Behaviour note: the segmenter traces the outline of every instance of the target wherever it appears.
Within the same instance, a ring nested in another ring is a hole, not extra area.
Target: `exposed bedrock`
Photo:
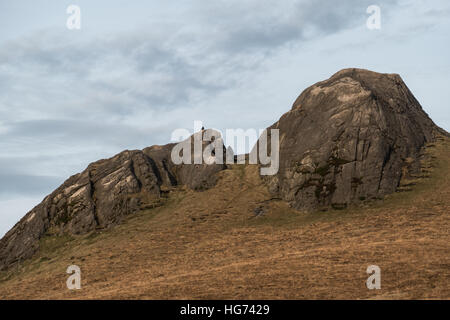
[[[344,69],[331,77],[308,88],[297,98],[291,110],[283,115],[270,129],[279,129],[280,141],[280,167],[277,175],[264,177],[271,191],[285,199],[295,208],[305,210],[317,209],[322,206],[344,207],[351,203],[366,199],[377,198],[396,191],[405,168],[413,170],[418,168],[420,151],[424,144],[434,139],[437,134],[448,134],[434,124],[402,80],[398,74],[382,74],[360,69]]]

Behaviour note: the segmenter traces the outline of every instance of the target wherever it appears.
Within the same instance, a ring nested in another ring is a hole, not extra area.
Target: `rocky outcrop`
[[[420,165],[418,159],[421,148],[438,134],[447,134],[432,122],[398,74],[382,74],[360,69],[346,69],[337,73],[327,80],[318,83],[306,89],[298,98],[290,111],[285,114],[273,125],[268,129],[279,129],[280,141],[280,166],[277,175],[265,177],[271,191],[286,200],[295,208],[305,210],[317,209],[322,206],[345,207],[351,203],[367,199],[378,198],[396,191],[405,168],[412,170]]]
[[[0,241],[0,270],[31,257],[39,247],[39,240],[45,233],[54,233],[83,234],[98,228],[106,228],[119,223],[126,216],[138,210],[153,200],[158,200],[164,191],[171,187],[182,184],[196,190],[204,190],[215,184],[217,177],[215,173],[225,168],[225,165],[188,164],[174,165],[171,160],[171,152],[175,144],[170,144],[163,146],[153,146],[143,150],[125,151],[109,159],[101,160],[91,164],[82,172],[71,177],[20,220]],[[202,149],[208,146],[209,142],[203,142]],[[195,134],[201,135],[203,131]]]
[[[439,134],[448,134],[434,124],[398,75],[377,73],[358,69],[346,69],[335,74],[330,79],[316,84],[305,90],[295,102],[291,110],[282,116],[270,129],[279,129],[280,139],[279,169],[276,175],[264,177],[271,192],[283,198],[297,209],[310,210],[325,206],[340,208],[361,200],[378,198],[395,191],[405,170],[418,169],[421,148]],[[226,168],[226,164],[174,164],[171,156],[175,143],[162,146],[153,146],[143,150],[125,151],[111,158],[90,164],[83,172],[73,176],[32,210],[0,240],[0,269],[4,269],[33,255],[39,247],[39,240],[46,233],[84,234],[98,228],[105,228],[117,224],[126,216],[158,199],[173,186],[184,185],[199,191],[207,189],[215,184],[218,177],[216,173]],[[202,151],[212,143],[213,139],[203,139],[203,130],[188,138],[192,142],[200,137]],[[220,149],[226,152],[222,142],[218,139]]]
[[[226,164],[217,164],[207,165],[202,159],[202,164],[194,164],[194,139],[201,141],[201,147],[202,153],[205,149],[211,143],[205,135],[206,132],[211,135],[220,136],[220,133],[211,129],[199,131],[187,139],[191,147],[191,153],[190,164],[179,164],[175,165],[171,160],[171,153],[175,144],[170,144],[163,146],[153,146],[143,150],[144,154],[153,160],[157,170],[161,174],[160,178],[164,185],[169,185],[180,184],[185,185],[194,190],[199,191],[205,190],[215,185],[217,181],[217,177],[216,173],[226,168]],[[223,140],[220,140],[218,146],[222,151],[223,163],[225,163],[226,155],[226,149],[223,144]]]

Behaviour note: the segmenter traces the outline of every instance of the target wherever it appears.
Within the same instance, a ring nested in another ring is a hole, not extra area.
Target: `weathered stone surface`
[[[144,149],[143,152],[148,156],[153,159],[156,166],[163,175],[161,178],[166,184],[173,184],[174,181],[179,184],[186,185],[190,188],[198,191],[205,190],[215,185],[217,181],[217,177],[216,173],[226,168],[225,160],[226,158],[226,149],[221,140],[219,143],[222,147],[223,164],[205,164],[202,158],[201,164],[194,164],[194,139],[200,139],[202,153],[210,143],[205,136],[205,132],[213,133],[217,135],[221,135],[217,132],[208,128],[208,130],[203,130],[196,133],[184,141],[190,143],[191,147],[191,153],[190,164],[182,164],[176,165],[170,160],[172,149],[176,144],[170,144],[163,146],[154,146]]]
[[[448,134],[432,122],[398,75],[377,73],[358,69],[344,69],[327,80],[313,85],[301,94],[290,111],[283,115],[271,128],[280,129],[280,167],[276,176],[265,176],[270,191],[282,197],[297,209],[309,210],[324,206],[342,207],[361,200],[381,197],[396,190],[405,168],[413,169],[418,167],[418,156],[424,144],[434,139],[437,134]],[[177,185],[186,185],[195,190],[204,190],[216,184],[218,172],[224,169],[227,165],[187,164],[175,165],[170,158],[174,143],[163,146],[153,146],[143,150],[125,151],[111,158],[93,163],[82,172],[71,177],[33,209],[0,240],[0,269],[5,269],[32,256],[38,250],[40,238],[47,233],[83,234],[98,228],[105,228],[117,224],[126,216],[141,208],[150,199],[158,200],[167,188]],[[193,139],[205,133],[201,131],[188,139]],[[211,143],[202,141],[202,150]]]
[[[56,233],[81,234],[89,232],[97,228],[105,228],[118,223],[127,215],[134,212],[140,208],[143,201],[159,198],[163,189],[177,185],[184,184],[196,190],[201,190],[211,187],[216,181],[216,173],[225,167],[222,165],[198,165],[190,164],[174,165],[171,160],[171,150],[175,144],[170,144],[163,146],[153,146],[143,150],[125,151],[109,159],[101,160],[91,164],[82,172],[71,177],[33,209],[0,240],[0,269],[4,269],[33,255],[39,247],[39,239],[46,233]],[[210,142],[203,142],[204,149]]]
[[[280,168],[277,175],[265,178],[272,192],[279,195],[297,209],[310,210],[323,206],[344,207],[351,203],[366,199],[378,198],[395,191],[402,176],[402,170],[407,164],[411,167],[417,167],[419,152],[425,143],[433,140],[436,134],[447,134],[444,130],[437,127],[422,109],[399,75],[395,74],[382,74],[360,69],[344,69],[325,81],[320,82],[306,89],[298,98],[290,111],[285,114],[273,125],[268,129],[280,129]]]

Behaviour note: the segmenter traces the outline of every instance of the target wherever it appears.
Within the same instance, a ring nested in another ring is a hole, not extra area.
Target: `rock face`
[[[366,199],[378,198],[395,191],[406,167],[413,169],[419,165],[418,156],[425,143],[433,140],[436,134],[446,134],[443,130],[437,127],[422,109],[399,75],[395,74],[382,74],[360,69],[344,69],[325,81],[320,82],[308,88],[298,97],[290,111],[285,114],[273,125],[268,129],[279,129],[280,141],[280,167],[277,175],[266,178],[270,190],[289,202],[295,208],[305,210],[317,209],[322,206],[344,207],[351,203]]]
[[[328,80],[315,84],[303,92],[295,102],[291,110],[270,128],[280,130],[280,165],[277,175],[265,177],[269,190],[285,199],[295,208],[309,210],[323,206],[344,207],[350,203],[366,199],[376,198],[395,191],[406,168],[413,169],[418,167],[418,156],[424,144],[434,139],[435,135],[447,133],[437,127],[422,109],[420,105],[397,74],[381,74],[359,69],[347,69],[339,72]],[[215,185],[217,178],[216,173],[227,167],[220,164],[173,164],[171,156],[175,143],[162,146],[153,146],[143,150],[125,151],[107,160],[101,160],[91,164],[82,172],[71,177],[33,209],[0,240],[0,271],[30,257],[38,250],[40,237],[48,233],[84,234],[98,228],[105,228],[118,223],[126,216],[158,200],[168,188],[177,185],[185,185],[195,190],[203,190]],[[197,137],[204,134],[203,130],[188,138],[192,141]],[[211,144],[210,140],[201,144],[203,150]],[[220,149],[226,152],[222,143]]]
[[[194,164],[194,139],[199,139],[201,142],[201,147],[202,153],[211,143],[206,137],[206,133],[220,135],[217,131],[209,129],[200,131],[183,141],[191,144],[191,156],[190,161],[191,165],[175,165],[171,160],[171,153],[175,144],[170,144],[163,146],[154,146],[144,149],[143,153],[153,160],[157,170],[161,174],[160,178],[164,185],[176,185],[178,184],[185,185],[194,190],[199,191],[205,190],[215,185],[217,181],[217,177],[216,173],[226,168],[225,164],[214,164],[210,165],[204,164]],[[226,150],[221,139],[217,145],[222,151],[223,163],[225,163]]]
[[[105,228],[118,223],[127,215],[160,198],[164,190],[173,186],[183,184],[195,190],[204,190],[215,184],[217,178],[215,173],[225,168],[225,165],[188,164],[174,165],[171,160],[171,151],[175,144],[170,144],[163,146],[153,146],[143,150],[125,151],[109,159],[101,160],[91,164],[82,172],[71,177],[17,223],[0,241],[0,270],[5,269],[14,264],[30,257],[39,249],[39,240],[45,233],[56,233],[81,234],[89,232],[97,228]],[[203,141],[203,150],[209,143]]]

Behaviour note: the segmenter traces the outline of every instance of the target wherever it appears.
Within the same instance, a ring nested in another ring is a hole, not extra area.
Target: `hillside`
[[[401,190],[383,201],[341,210],[301,213],[290,208],[280,200],[272,199],[258,175],[255,166],[236,165],[222,172],[217,186],[204,192],[195,192],[185,188],[175,188],[160,207],[140,211],[109,231],[97,231],[81,236],[49,236],[41,239],[41,249],[35,257],[17,268],[1,273],[0,299],[42,299],[121,298],[156,299],[179,298],[256,298],[272,299],[321,298],[352,298],[361,299],[384,298],[405,299],[450,298],[449,220],[450,204],[450,139],[441,137],[436,143],[428,145],[420,174],[412,180],[403,181]],[[69,264],[78,264],[82,271],[82,290],[70,291],[65,287],[66,269]],[[369,264],[379,265],[382,271],[382,290],[370,291],[365,287],[366,269]]]
[[[344,298],[353,299],[388,298],[450,298],[449,219],[450,136],[429,118],[399,75],[378,73],[360,69],[344,69],[331,77],[306,89],[295,102],[292,108],[267,130],[270,137],[273,128],[279,130],[279,170],[275,175],[263,176],[260,165],[244,164],[174,164],[171,155],[173,144],[123,152],[113,157],[92,163],[82,172],[71,177],[22,218],[0,241],[0,299],[75,299],[112,298],[165,299],[169,298],[250,299]],[[380,266],[382,275],[382,290],[371,291],[366,288],[366,268],[370,265]],[[82,290],[71,291],[66,288],[67,267],[73,264],[80,266],[82,274]],[[213,141],[201,141],[208,130],[200,130],[184,142],[200,139],[202,151]],[[261,137],[254,150],[265,143]],[[271,146],[272,155],[278,147]]]

